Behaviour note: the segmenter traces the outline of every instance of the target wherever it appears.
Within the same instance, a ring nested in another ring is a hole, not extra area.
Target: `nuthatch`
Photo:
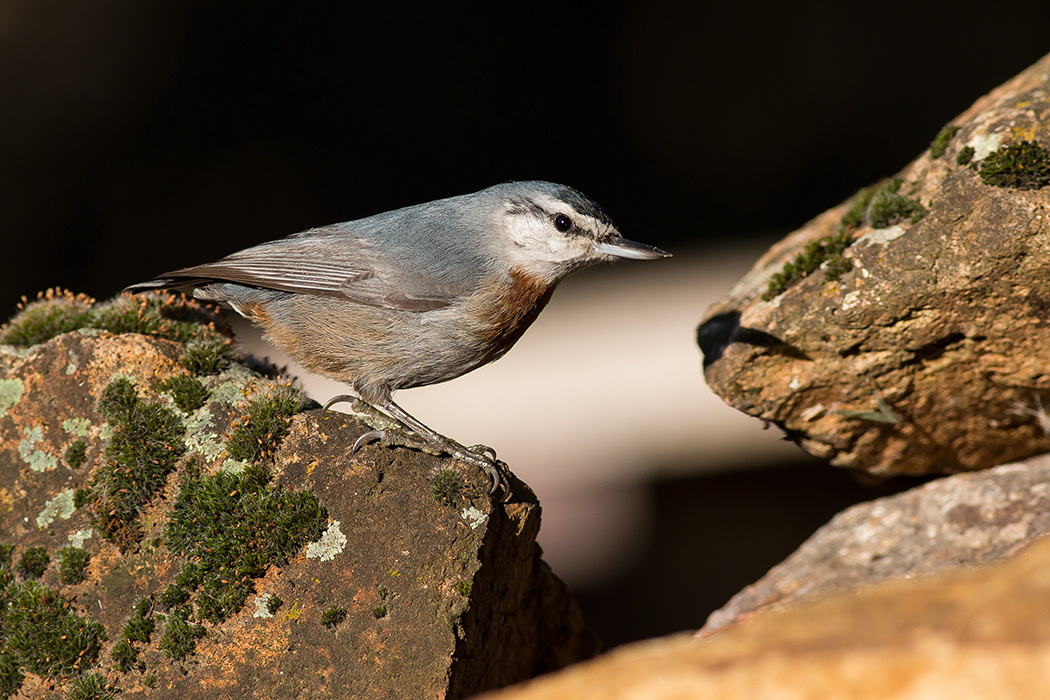
[[[267,338],[310,371],[349,384],[360,399],[406,426],[428,447],[479,466],[491,476],[494,491],[500,483],[499,470],[482,445],[469,449],[431,430],[392,401],[392,391],[447,381],[501,357],[521,336],[550,299],[556,284],[572,271],[617,258],[654,259],[670,255],[658,249],[622,238],[602,207],[568,186],[539,181],[504,183],[474,193],[394,210],[354,221],[316,228],[243,250],[212,263],[180,269],[126,289],[133,292],[163,289],[191,290],[194,297],[224,304],[263,328]],[[324,408],[354,396],[336,396]]]

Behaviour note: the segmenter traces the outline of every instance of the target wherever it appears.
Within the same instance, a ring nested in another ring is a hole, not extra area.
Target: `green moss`
[[[6,698],[17,692],[24,680],[24,676],[20,669],[18,661],[13,654],[9,653],[0,647],[0,698]]]
[[[379,605],[374,608],[371,612],[372,616],[376,619],[380,619],[386,616],[388,611],[386,605]]]
[[[324,530],[328,514],[313,494],[293,491],[269,484],[269,474],[261,467],[251,465],[238,473],[225,472],[204,476],[194,473],[187,475],[165,531],[165,541],[172,552],[191,560],[184,570],[196,571],[192,580],[204,582],[196,602],[202,619],[219,622],[241,609],[254,588],[253,579],[263,575],[270,565],[283,565],[308,542],[317,539]]]
[[[231,340],[218,336],[196,338],[186,343],[180,361],[183,367],[195,375],[214,375],[219,373],[230,365],[233,355],[233,348]]]
[[[73,499],[74,508],[79,509],[91,503],[94,498],[93,492],[89,489],[78,489],[74,492]]]
[[[965,146],[960,149],[956,157],[955,161],[957,165],[962,166],[968,165],[971,161],[975,153],[975,149],[970,146]]]
[[[78,329],[86,324],[91,316],[91,307],[95,300],[83,295],[75,295],[67,290],[57,289],[50,289],[39,294],[36,300],[30,302],[24,298],[19,306],[19,312],[4,326],[0,330],[0,343],[24,347],[44,342],[60,334]]]
[[[457,593],[466,597],[470,595],[472,591],[472,584],[469,582],[460,580],[453,586]]]
[[[345,608],[333,605],[327,609],[322,613],[321,620],[322,625],[330,629],[335,627],[344,621],[347,616]]]
[[[867,208],[866,218],[872,227],[878,229],[906,222],[915,223],[925,216],[926,211],[917,200],[903,196],[899,192],[904,180],[898,179],[893,179],[878,188],[872,197]]]
[[[222,622],[243,608],[248,598],[254,591],[254,584],[247,572],[234,579],[226,572],[212,575],[205,579],[196,601],[197,612],[201,619],[217,624]]]
[[[116,669],[122,673],[127,673],[138,666],[138,652],[132,643],[126,639],[122,639],[115,644],[110,655]]]
[[[24,679],[24,676],[19,665],[18,659],[0,645],[0,698],[6,698],[18,691]]]
[[[853,263],[842,255],[838,254],[830,257],[825,263],[823,267],[826,281],[837,281],[845,274],[853,269]]]
[[[14,583],[14,574],[7,569],[0,569],[0,632],[2,632],[2,627],[3,614],[6,606],[16,587]],[[0,644],[1,649],[3,644]]]
[[[466,486],[465,482],[459,474],[453,470],[449,469],[440,469],[433,474],[430,481],[431,492],[435,499],[446,505],[453,505],[461,495]]]
[[[50,556],[45,547],[37,546],[26,549],[21,556],[17,565],[17,570],[20,576],[25,579],[38,579],[44,574],[50,562]]]
[[[104,639],[103,627],[99,623],[79,616],[72,610],[72,603],[51,589],[33,580],[13,585],[3,626],[7,639],[6,649],[15,655],[22,669],[51,678],[57,678],[81,672],[95,663]]]
[[[1025,190],[1042,188],[1050,184],[1050,152],[1034,141],[1026,141],[1003,146],[983,159],[979,171],[979,176],[985,184],[992,186]]]
[[[948,125],[941,130],[930,145],[929,150],[931,157],[935,159],[939,158],[944,155],[951,140],[960,130],[960,126]]]
[[[248,404],[244,415],[235,425],[227,441],[226,446],[232,458],[246,462],[255,462],[265,460],[270,458],[288,432],[291,417],[299,411],[304,402],[301,392],[291,386],[280,386],[269,393],[255,399]]]
[[[146,618],[152,611],[153,607],[152,601],[148,598],[141,598],[133,606],[133,611],[136,616]],[[149,642],[148,635],[147,634],[147,638],[138,640],[140,641]],[[152,624],[149,630],[152,631]]]
[[[762,295],[762,299],[768,301],[774,298],[819,268],[824,262],[831,262],[838,275],[852,268],[852,264],[841,255],[852,242],[852,231],[842,228],[837,234],[820,238],[807,243],[800,254],[784,265],[781,270],[771,276],[767,289]]]
[[[96,673],[91,673],[74,680],[70,685],[67,695],[68,700],[115,700],[117,691],[115,687],[107,683],[104,677]]]
[[[186,607],[179,607],[166,616],[165,630],[163,634],[159,645],[162,652],[169,657],[176,660],[182,660],[195,649],[198,640],[206,634],[203,627],[190,621],[190,609]]]
[[[200,319],[187,319],[185,313],[188,307],[171,294],[123,294],[96,305],[90,323],[91,327],[108,331],[115,334],[136,333],[186,342],[208,333],[208,329],[200,324]]]
[[[142,599],[134,608],[134,614],[127,621],[121,629],[121,636],[128,641],[148,644],[155,627],[154,621],[148,616],[151,607],[148,599]],[[145,608],[141,607],[144,603]]]
[[[32,302],[23,299],[19,312],[0,331],[0,343],[25,346],[44,342],[60,334],[82,328],[92,328],[117,333],[140,333],[185,342],[197,339],[222,337],[213,325],[216,317],[198,302],[175,294],[122,295],[98,304],[89,297],[58,289],[49,289]]]
[[[205,571],[202,567],[191,562],[184,565],[176,576],[174,581],[167,587],[160,597],[159,602],[162,607],[170,609],[180,606],[189,600],[192,594],[202,583]]]
[[[104,538],[114,541],[122,547],[138,541],[140,537],[137,519],[141,511],[163,485],[184,450],[183,440],[185,429],[175,412],[158,403],[146,403],[140,399],[131,381],[125,377],[118,377],[107,386],[98,402],[98,409],[112,425],[112,435],[105,449],[105,463],[96,474],[93,486],[96,497],[93,522],[101,531]]]
[[[855,196],[842,218],[837,232],[808,242],[798,254],[771,276],[767,288],[760,298],[767,302],[819,269],[823,269],[826,281],[834,281],[853,269],[853,264],[843,253],[852,244],[854,231],[866,223],[875,228],[881,228],[905,221],[916,222],[927,213],[917,200],[899,194],[903,181],[895,178],[879,186],[862,189]]]
[[[76,469],[83,465],[87,459],[87,450],[88,446],[85,440],[76,440],[68,446],[64,453],[63,458],[67,465],[72,469]]]
[[[869,203],[874,195],[878,190],[878,186],[872,186],[859,190],[854,196],[849,207],[840,222],[840,229],[854,230],[858,228],[863,224]]]
[[[68,546],[58,550],[59,570],[60,579],[64,584],[75,585],[87,579],[86,570],[91,557],[83,548]]]
[[[173,583],[168,585],[161,594],[158,600],[159,605],[166,609],[171,609],[179,606],[187,602],[192,595],[193,589],[188,589]]]
[[[152,602],[147,598],[142,598],[133,605],[133,614],[124,624],[120,632],[121,637],[110,654],[119,672],[125,673],[135,668],[144,669],[144,665],[138,661],[138,651],[133,643],[148,644],[151,640],[155,625],[153,619],[149,616],[152,610]]]
[[[283,605],[283,600],[279,597],[275,595],[271,595],[267,598],[266,605],[266,610],[270,615],[274,615]]]
[[[855,194],[847,210],[842,217],[838,231],[834,234],[822,237],[806,244],[802,251],[771,276],[766,290],[761,297],[765,301],[771,300],[824,265],[825,269],[826,279],[833,281],[852,269],[853,263],[842,255],[852,242],[853,232],[864,223],[869,204],[880,188],[872,186],[860,190]]]
[[[188,375],[175,375],[159,383],[159,390],[169,394],[179,409],[185,413],[190,413],[200,408],[206,404],[210,394],[209,390],[200,380]]]

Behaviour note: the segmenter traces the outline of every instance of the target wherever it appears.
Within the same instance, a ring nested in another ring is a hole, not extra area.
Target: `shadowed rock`
[[[821,215],[771,248],[735,288],[707,311],[698,338],[705,354],[705,377],[713,389],[733,407],[780,426],[807,450],[838,465],[881,474],[922,474],[976,470],[1050,450],[1050,419],[1044,407],[1050,403],[1050,245],[1050,100],[1046,92],[1049,56],[975,103],[943,130],[930,148],[895,176]]]
[[[1050,455],[979,472],[944,477],[903,493],[860,504],[839,513],[785,560],[710,616],[701,633],[709,634],[768,610],[788,607],[886,580],[915,578],[966,567],[985,565],[1009,558],[1034,541],[1050,533]]]
[[[1050,665],[1050,617],[1038,614],[1050,593],[1050,541],[1044,539],[1009,560],[985,567],[916,580],[887,581],[824,600],[763,615],[706,639],[682,635],[634,644],[544,678],[482,696],[487,700],[669,700],[685,698],[732,700],[747,698],[884,700],[898,698],[1025,698],[1043,696]]]

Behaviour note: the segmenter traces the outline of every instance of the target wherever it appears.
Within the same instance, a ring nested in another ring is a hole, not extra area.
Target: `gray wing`
[[[427,311],[447,307],[454,299],[469,292],[479,277],[477,261],[424,240],[407,241],[394,245],[375,236],[357,235],[355,228],[366,234],[376,231],[376,225],[398,223],[363,220],[313,229],[240,251],[215,262],[172,271],[153,281],[129,287],[129,292],[161,288],[190,288],[221,281],[289,292],[340,297],[364,304],[413,311]]]

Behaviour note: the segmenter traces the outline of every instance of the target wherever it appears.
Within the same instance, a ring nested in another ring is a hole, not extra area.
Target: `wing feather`
[[[152,281],[129,287],[133,292],[161,288],[194,288],[223,282],[282,291],[338,297],[369,305],[413,311],[426,311],[441,308],[474,291],[492,262],[480,247],[476,236],[456,234],[462,230],[476,231],[480,227],[491,225],[486,213],[492,206],[467,206],[463,203],[490,196],[484,192],[399,209],[354,221],[312,229],[240,251],[215,262],[171,271]]]
[[[360,221],[314,229],[240,251],[215,262],[171,271],[152,281],[128,288],[137,291],[162,287],[195,287],[216,282],[225,282],[290,292],[340,297],[364,304],[411,311],[428,311],[448,306],[457,297],[470,290],[475,274],[450,275],[447,270],[464,267],[448,259],[448,251],[417,245],[396,248],[356,234],[350,229]],[[478,267],[467,262],[466,270]]]

